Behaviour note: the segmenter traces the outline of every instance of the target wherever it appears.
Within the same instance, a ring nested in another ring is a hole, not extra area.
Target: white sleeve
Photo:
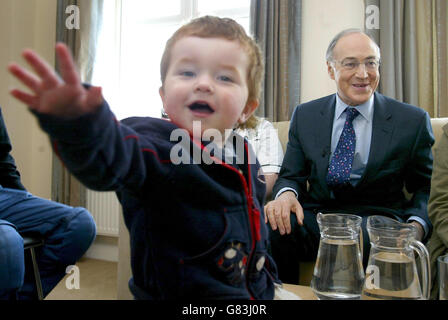
[[[268,120],[262,119],[256,129],[257,133],[255,136],[256,141],[251,142],[258,159],[260,163],[262,169],[265,174],[272,173],[279,173],[284,156],[281,144],[279,140],[277,131],[274,127]]]
[[[283,193],[287,191],[291,191],[295,194],[296,200],[298,197],[297,190],[296,192],[293,188],[287,187],[283,187],[285,188],[280,189],[275,196],[274,199],[275,200]]]

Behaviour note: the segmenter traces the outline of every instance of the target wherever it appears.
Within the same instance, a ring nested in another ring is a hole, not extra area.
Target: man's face
[[[217,38],[186,37],[177,41],[172,48],[170,63],[164,84],[160,91],[164,108],[170,119],[180,127],[186,129],[191,133],[193,129],[193,121],[200,121],[202,134],[206,129],[218,129],[224,138],[225,129],[232,129],[239,122],[244,122],[255,109],[257,103],[248,102],[248,87],[247,82],[248,56],[238,42]]]
[[[376,46],[366,34],[354,33],[345,36],[338,40],[333,51],[333,61],[327,63],[329,75],[336,82],[338,94],[342,101],[349,105],[354,106],[364,103],[372,96],[378,85],[380,77],[378,67],[378,63],[380,58],[378,50]]]

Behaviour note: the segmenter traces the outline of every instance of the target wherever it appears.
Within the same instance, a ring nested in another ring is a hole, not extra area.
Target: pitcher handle
[[[429,300],[430,296],[430,286],[431,282],[430,281],[431,277],[430,270],[429,266],[430,266],[429,254],[425,246],[420,241],[416,240],[414,240],[410,246],[413,250],[415,250],[420,257],[421,266],[422,278],[423,283],[421,284],[423,297],[427,300]]]
[[[363,231],[361,226],[360,228],[359,235],[358,239],[360,248],[361,257],[361,261],[363,261],[364,254],[363,249]]]

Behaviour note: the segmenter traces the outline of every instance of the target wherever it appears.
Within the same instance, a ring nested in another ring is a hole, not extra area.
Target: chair
[[[34,274],[36,285],[37,290],[38,300],[43,300],[43,293],[41,280],[37,262],[36,258],[35,249],[37,247],[43,246],[44,242],[44,240],[40,238],[32,236],[24,235],[22,235],[24,244],[24,251],[28,250],[29,249],[33,266]]]

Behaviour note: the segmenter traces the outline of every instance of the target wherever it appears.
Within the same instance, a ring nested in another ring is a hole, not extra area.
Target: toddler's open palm
[[[37,76],[14,63],[10,64],[8,68],[11,73],[28,88],[33,92],[31,94],[16,88],[10,91],[15,98],[28,105],[31,109],[40,113],[52,115],[65,118],[75,118],[87,113],[92,112],[102,104],[103,100],[100,87],[91,87],[87,89],[82,85],[72,57],[69,50],[66,45],[59,43],[56,46],[56,56],[60,67],[61,79],[51,67],[40,57],[33,50],[23,50],[23,56],[28,63],[34,70],[37,74]]]

